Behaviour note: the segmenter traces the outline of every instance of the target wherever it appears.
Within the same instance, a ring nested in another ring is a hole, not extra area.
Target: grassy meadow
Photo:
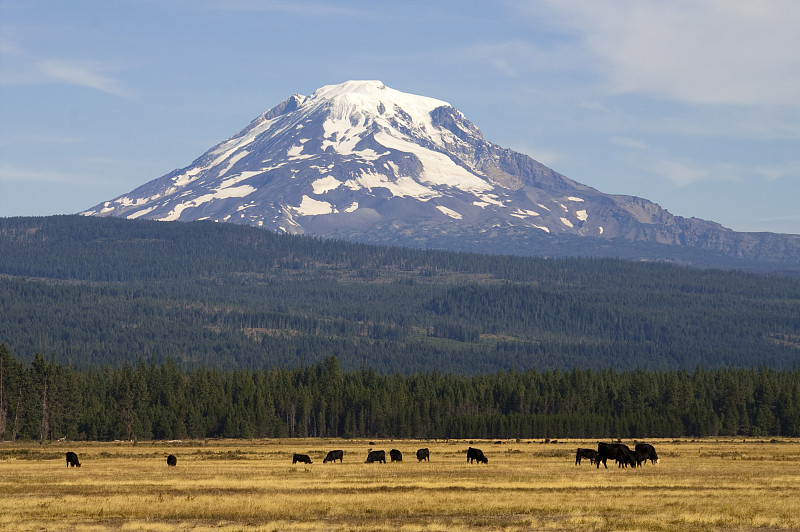
[[[504,442],[474,441],[490,460],[488,464],[466,464],[467,441],[380,441],[302,439],[294,440],[220,440],[169,442],[112,442],[0,443],[0,530],[97,531],[112,530],[273,531],[340,530],[373,531],[532,530],[800,530],[800,440],[653,440],[662,462],[637,469],[595,468],[586,459],[580,467],[574,464],[576,447],[596,447],[596,441],[577,440]],[[403,463],[364,464],[369,448],[403,451]],[[344,449],[344,463],[322,463],[327,450]],[[65,452],[71,450],[79,454],[82,468],[66,468]],[[432,461],[417,463],[414,452],[421,447],[429,447]],[[314,464],[291,464],[294,452],[309,454]],[[176,468],[165,465],[169,452],[178,456]]]

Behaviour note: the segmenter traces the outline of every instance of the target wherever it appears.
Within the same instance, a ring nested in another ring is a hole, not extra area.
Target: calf
[[[66,467],[81,467],[81,463],[79,461],[77,454],[71,451],[66,452]]]
[[[308,464],[312,464],[312,462],[309,456],[305,454],[299,454],[295,453],[293,456],[292,464],[299,462]]]
[[[331,462],[335,463],[336,459],[343,463],[343,450],[334,450],[328,452],[325,459],[324,458],[323,463]]]
[[[469,447],[467,451],[467,462],[472,463],[474,459],[477,463],[481,463],[488,464],[488,460],[480,449]]]
[[[419,461],[429,461],[429,449],[427,448],[423,448],[418,450],[417,449],[416,456],[418,460]]]
[[[175,455],[171,454],[166,458],[167,465],[170,466],[176,466],[177,463],[177,459]]]
[[[373,462],[386,463],[385,455],[385,451],[381,450],[376,450],[374,451],[369,451],[368,456],[365,463],[375,463]]]

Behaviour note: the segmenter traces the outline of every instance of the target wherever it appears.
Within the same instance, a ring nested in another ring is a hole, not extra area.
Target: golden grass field
[[[313,439],[292,440],[219,440],[172,442],[111,442],[0,443],[0,530],[94,531],[115,530],[270,531],[343,530],[366,531],[541,530],[664,530],[668,531],[733,530],[800,530],[800,440],[649,440],[659,452],[661,463],[636,469],[596,468],[588,463],[573,465],[576,447],[596,447],[596,441],[577,440],[505,442],[473,442],[488,456],[489,464],[466,464],[467,441],[374,441]],[[364,464],[368,448],[403,451],[402,463]],[[322,464],[326,451],[344,449],[344,463]],[[78,452],[82,468],[66,468],[65,451]],[[418,463],[413,453],[422,446],[431,449],[431,462]],[[290,464],[294,452],[310,454],[314,464]],[[169,452],[179,457],[176,468],[165,465]]]

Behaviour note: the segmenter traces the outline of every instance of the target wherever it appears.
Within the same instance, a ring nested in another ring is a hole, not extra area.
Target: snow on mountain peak
[[[332,119],[346,119],[355,123],[377,121],[387,126],[393,118],[415,129],[432,130],[430,112],[439,107],[451,107],[447,102],[432,98],[405,93],[388,87],[378,80],[352,80],[336,85],[326,85],[317,90],[301,104],[301,108],[310,109],[324,107],[329,107]]]
[[[536,168],[532,161],[508,153],[484,140],[479,130],[446,101],[393,90],[377,80],[355,80],[333,85],[325,85],[306,97],[295,94],[255,119],[245,129],[207,151],[191,165],[156,179],[125,195],[95,207],[84,214],[153,218],[159,220],[209,219],[253,224],[281,231],[301,232],[314,231],[316,225],[350,227],[402,219],[475,221],[493,216],[518,225],[535,214],[533,200],[544,201],[538,192],[527,197],[516,193],[521,185],[505,186],[530,179],[537,170],[541,184],[550,181],[571,190],[571,185]],[[581,217],[565,227],[585,225],[588,210]],[[525,178],[515,178],[510,174],[523,168]],[[521,201],[525,204],[514,211],[508,208]],[[558,201],[565,201],[562,190],[558,192]]]

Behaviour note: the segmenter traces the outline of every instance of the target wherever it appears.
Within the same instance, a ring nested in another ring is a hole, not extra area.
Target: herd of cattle
[[[597,450],[585,448],[578,448],[576,453],[575,464],[580,466],[581,460],[585,458],[598,468],[601,462],[607,469],[607,459],[615,459],[619,467],[639,467],[648,461],[655,463],[660,462],[655,449],[652,445],[644,443],[637,443],[633,451],[627,446],[621,443],[607,443],[599,442]],[[469,464],[474,462],[488,464],[488,460],[480,449],[469,447],[466,452],[466,460]],[[365,463],[386,463],[386,455],[384,450],[369,450]],[[334,462],[338,461],[343,464],[344,451],[340,450],[328,451],[323,463]],[[66,453],[66,461],[67,467],[80,467],[81,463],[76,453],[71,451]],[[301,463],[312,464],[310,457],[306,454],[293,453],[292,464]],[[430,453],[428,448],[421,448],[416,451],[416,457],[418,461],[430,461]],[[393,448],[389,453],[391,462],[402,462],[402,452]],[[177,457],[171,453],[166,460],[168,466],[177,466]]]
[[[597,450],[585,448],[577,448],[575,463],[578,466],[583,458],[588,458],[591,464],[595,464],[598,469],[601,462],[607,469],[607,459],[613,459],[617,462],[618,466],[627,468],[630,464],[631,468],[640,467],[649,460],[652,464],[660,461],[653,446],[646,443],[637,443],[632,451],[627,445],[620,443],[607,443],[599,442]]]
[[[386,463],[386,454],[384,450],[369,450],[365,463]],[[343,450],[334,450],[328,452],[322,463],[334,462],[338,460],[343,463]],[[293,454],[292,464],[301,463],[312,464],[310,457],[306,454],[298,454]],[[428,447],[416,450],[416,456],[418,461],[430,461],[430,455]],[[396,449],[392,449],[389,453],[391,462],[402,462],[402,452]],[[482,457],[483,453],[476,449],[470,447],[468,453],[468,461],[469,459],[469,452],[477,451]],[[484,462],[489,462],[483,457]]]

